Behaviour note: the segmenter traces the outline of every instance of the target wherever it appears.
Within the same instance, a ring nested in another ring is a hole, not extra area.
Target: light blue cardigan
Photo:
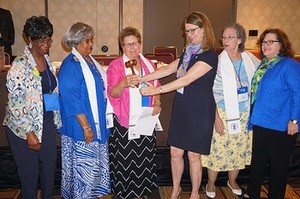
[[[287,129],[288,123],[290,119],[300,120],[300,63],[291,58],[284,57],[280,61],[265,73],[259,84],[257,92],[256,99],[251,116],[250,121],[251,124],[266,128],[285,132]]]

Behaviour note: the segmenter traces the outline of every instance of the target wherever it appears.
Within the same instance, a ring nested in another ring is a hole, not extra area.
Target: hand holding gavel
[[[131,60],[130,60],[126,62],[125,61],[125,66],[126,68],[130,68],[132,73],[132,75],[136,75],[135,71],[134,70],[134,66],[138,65],[137,64],[137,60],[135,59]],[[134,85],[138,88],[139,84]]]

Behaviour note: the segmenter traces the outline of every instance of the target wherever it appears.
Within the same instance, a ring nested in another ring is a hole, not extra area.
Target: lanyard
[[[142,103],[142,107],[149,107],[150,105],[150,96],[143,96],[142,94],[142,100],[141,98],[142,102],[140,103]],[[140,60],[140,64],[141,72],[140,76],[143,77],[143,70],[142,63]],[[141,86],[144,87],[147,85],[144,83],[142,83]]]
[[[48,66],[47,62],[46,62],[44,57],[42,58],[45,65],[46,70],[45,68],[45,70],[47,75],[47,77],[49,84],[49,92],[51,95],[52,91],[52,84],[50,76],[48,70]],[[37,65],[38,65],[38,64],[34,56],[33,57],[33,58],[35,61]]]
[[[91,66],[93,70],[95,70],[96,73],[100,78],[102,85],[102,86],[104,97],[105,102],[107,97],[105,89],[105,84],[101,74],[94,62],[93,60],[90,60],[94,63],[91,63],[85,59],[86,62],[88,66]]]
[[[197,56],[199,51],[202,50],[203,52],[202,48],[200,48],[193,54],[192,55],[189,61],[188,62],[187,67],[191,61],[192,60]]]
[[[240,85],[241,88],[242,86],[242,85],[240,77],[241,68],[243,60],[241,56],[241,58],[239,64],[239,66],[240,67],[236,68],[234,63],[231,59],[231,61],[233,65],[234,70],[238,81]]]
[[[49,92],[51,95],[52,91],[52,84],[50,76],[48,72],[48,68],[46,63],[46,72],[49,83]]]

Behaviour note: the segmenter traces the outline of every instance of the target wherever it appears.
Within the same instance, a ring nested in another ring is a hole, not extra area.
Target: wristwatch
[[[161,86],[159,89],[159,93],[162,94],[163,92],[163,88]]]
[[[289,120],[294,124],[298,124],[298,120]]]

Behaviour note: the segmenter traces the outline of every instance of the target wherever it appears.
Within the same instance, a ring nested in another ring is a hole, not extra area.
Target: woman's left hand
[[[151,95],[155,95],[159,94],[159,88],[153,86],[152,84],[146,82],[144,83],[148,86],[147,87],[143,87],[139,89],[141,95],[147,96]]]
[[[83,129],[84,137],[86,143],[89,143],[93,141],[94,137],[94,135],[92,130],[90,127],[88,128]]]
[[[298,131],[299,133],[298,124],[294,124],[290,121],[289,120],[287,133],[290,135],[293,135],[297,133]]]

